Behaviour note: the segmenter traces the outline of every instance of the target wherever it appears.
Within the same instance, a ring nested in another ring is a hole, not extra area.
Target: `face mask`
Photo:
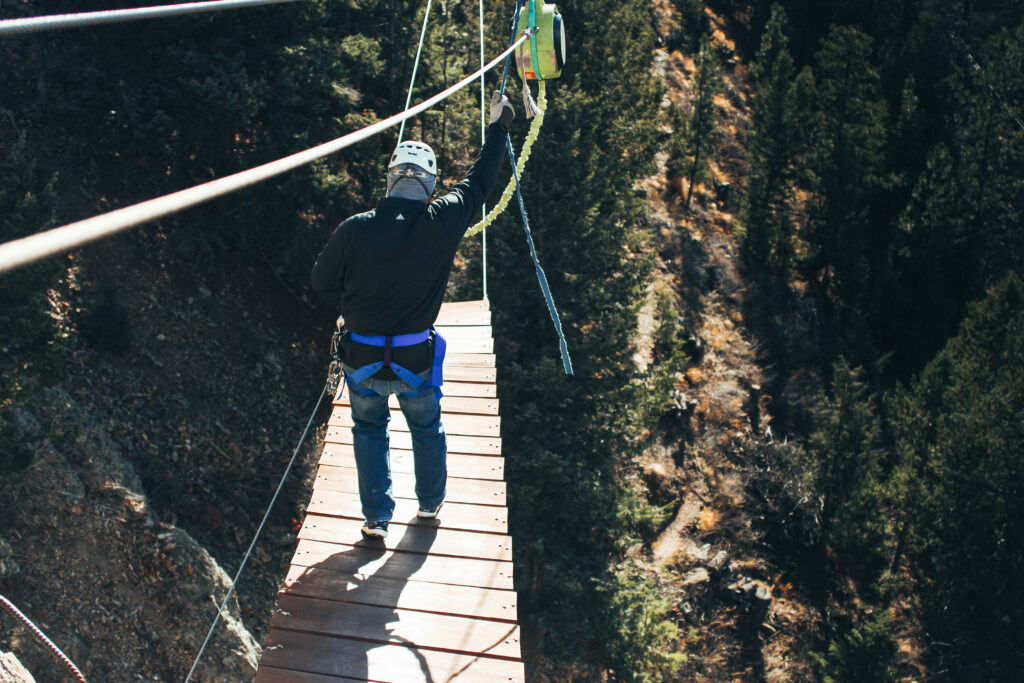
[[[404,164],[389,169],[387,176],[387,196],[408,199],[424,200],[429,198],[433,192],[436,184],[436,176],[413,164]]]

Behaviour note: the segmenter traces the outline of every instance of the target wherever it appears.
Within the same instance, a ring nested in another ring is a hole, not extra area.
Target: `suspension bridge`
[[[486,300],[444,304],[436,326],[448,341],[442,414],[448,441],[448,486],[445,506],[437,520],[417,518],[410,434],[392,396],[391,457],[396,507],[387,544],[360,540],[361,513],[353,449],[347,388],[335,400],[313,490],[290,567],[270,623],[270,633],[255,680],[259,683],[350,680],[395,681],[524,681],[513,574],[512,539],[508,534],[505,483],[489,304]]]
[[[306,516],[271,619],[269,636],[255,679],[261,683],[351,681],[524,681],[524,672],[508,519],[491,313],[486,296],[486,237],[484,243],[484,300],[444,304],[435,326],[448,341],[441,406],[448,447],[448,482],[445,506],[437,519],[418,518],[411,436],[393,396],[391,408],[391,459],[396,507],[387,544],[364,539],[347,388],[335,396]],[[504,62],[500,90],[503,94],[513,52],[521,77],[540,81],[540,107],[525,97],[529,115],[536,115],[517,165],[510,136],[505,141],[514,172],[498,206],[466,234],[484,230],[515,193],[537,277],[557,332],[565,373],[571,374],[571,363],[555,306],[533,244],[519,179],[543,118],[545,103],[544,79],[559,76],[566,47],[559,14],[540,0],[517,0],[509,46],[489,63],[484,64],[482,0],[480,4],[480,69],[413,107],[411,97],[430,12],[428,0],[405,110],[362,129],[276,161],[103,214],[0,244],[0,275],[264,181],[344,149],[414,117],[479,79],[481,91],[481,138],[484,131],[484,74]],[[35,32],[261,6],[297,0],[215,0],[174,5],[0,20],[0,39]],[[331,395],[326,386],[185,680],[191,681],[325,398]],[[86,676],[37,627],[5,599],[3,606],[31,629],[78,681]]]

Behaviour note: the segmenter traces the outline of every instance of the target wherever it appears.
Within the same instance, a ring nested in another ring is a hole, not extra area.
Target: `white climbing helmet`
[[[389,169],[402,164],[413,164],[423,169],[433,175],[437,175],[437,167],[436,156],[430,147],[424,143],[416,141],[404,141],[399,144],[395,150],[388,165]]]

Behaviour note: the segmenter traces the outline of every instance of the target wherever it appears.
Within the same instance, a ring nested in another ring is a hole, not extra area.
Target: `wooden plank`
[[[422,582],[376,576],[363,577],[352,573],[332,571],[316,567],[292,567],[285,580],[283,593],[314,598],[452,615],[517,623],[516,591]]]
[[[489,354],[494,352],[494,348],[493,339],[465,339],[457,338],[452,340],[448,341],[447,350],[456,353]]]
[[[479,340],[492,339],[493,336],[490,325],[480,325],[478,326],[457,326],[453,327],[443,326],[436,326],[437,331],[448,341],[457,339],[468,340]]]
[[[454,503],[490,506],[506,506],[506,486],[504,481],[459,478],[448,476],[446,491],[446,501]],[[357,473],[353,463],[353,468],[322,465],[318,471],[313,498],[321,492],[358,493],[358,484]],[[392,485],[393,495],[398,499],[415,500],[415,478],[413,474],[392,471]],[[455,513],[448,510],[449,516]],[[396,520],[400,515],[396,512]]]
[[[302,670],[323,675],[367,679],[383,683],[446,683],[452,681],[463,683],[522,683],[525,679],[523,663],[509,660],[429,650],[417,651],[395,644],[384,645],[318,635],[271,629],[262,659],[268,667],[295,670]],[[299,683],[331,683],[320,679],[282,678],[261,678],[256,674],[258,683],[278,683],[282,681],[295,681]]]
[[[420,650],[428,649],[513,659],[520,658],[519,631],[517,625],[500,622],[424,612],[411,612],[405,610],[352,603],[344,603],[290,595],[280,595],[270,626],[276,628],[367,640],[384,643],[400,643],[413,646]]]
[[[389,526],[389,534],[386,541],[387,547],[408,552],[417,552],[489,560],[512,561],[512,540],[510,536],[398,524]],[[335,543],[355,543],[361,539],[361,522],[357,520],[329,517],[308,513],[298,535],[298,538]],[[416,531],[410,534],[410,528]]]
[[[256,675],[253,680],[254,683],[338,683],[342,681],[351,681],[355,679],[346,677],[325,675],[278,668],[267,666],[261,661]]]
[[[500,436],[500,417],[495,416],[460,414],[447,414],[442,417],[442,425],[447,435],[485,436]],[[329,426],[352,427],[354,423],[349,408],[343,406],[333,411],[328,423]],[[410,432],[405,415],[398,409],[390,409],[391,420],[388,427],[391,432]]]
[[[459,325],[491,325],[491,314],[488,301],[477,301],[455,302],[443,304],[434,325],[446,326]]]
[[[439,520],[420,520],[416,515],[414,464],[410,437],[396,397],[391,397],[391,454],[396,511],[386,542],[363,540],[359,531],[362,521],[351,435],[351,414],[347,395],[336,396],[312,496],[270,630],[257,681],[264,683],[335,683],[348,680],[399,681],[523,681],[512,573],[512,544],[507,529],[494,349],[488,301],[443,304],[437,326],[448,341],[442,407],[449,449],[447,500]]]
[[[445,367],[453,366],[496,367],[496,356],[492,353],[488,354],[482,353],[459,353],[447,352],[444,361]]]
[[[339,572],[366,578],[372,576],[430,583],[474,586],[509,591],[513,590],[513,567],[511,562],[431,555],[404,551],[404,547],[387,549],[381,544],[363,542],[357,533],[355,546],[304,539],[299,540],[292,562],[292,567],[306,567]],[[433,530],[415,527],[406,530],[406,546],[410,545],[417,534],[433,536]]]
[[[502,481],[504,477],[504,459],[491,456],[483,456],[449,453],[447,457],[448,477],[453,478],[463,478]],[[352,444],[326,443],[320,459],[321,466],[356,468]],[[391,448],[390,453],[391,468],[393,473],[414,473],[414,457],[412,451],[403,449]]]
[[[462,326],[491,326],[492,316],[490,310],[483,310],[459,312],[446,312],[442,310],[435,323],[435,327],[443,327],[448,328]]]
[[[497,397],[497,388],[492,379],[490,382],[466,382],[454,380],[454,378],[446,378],[443,384],[442,390],[445,396],[478,397]]]
[[[508,530],[506,507],[475,505],[463,503],[446,502],[439,516],[434,519],[422,519],[417,516],[418,503],[414,499],[396,498],[392,524],[405,524],[490,533],[506,534]],[[359,495],[355,492],[343,492],[322,490],[318,488],[314,493],[307,507],[307,514],[314,514],[352,519],[363,521],[363,517]]]
[[[446,440],[449,453],[457,453],[483,455],[501,455],[501,437],[485,437],[454,435],[448,435]],[[325,437],[325,442],[352,444],[352,436],[351,429],[344,427],[328,427]],[[411,450],[412,446],[411,435],[407,432],[396,432],[391,434],[390,443],[392,447]]]
[[[460,382],[483,382],[492,383],[496,381],[496,370],[492,368],[483,368],[459,366],[454,366],[445,371],[443,390],[448,386],[449,381]]]
[[[451,396],[442,396],[440,403],[443,414],[455,413],[483,415],[499,415],[499,400],[495,398],[482,398]],[[350,404],[347,386],[341,396],[334,399],[333,406],[349,406]],[[393,409],[399,409],[399,403],[396,395],[390,395],[389,400],[389,407]]]

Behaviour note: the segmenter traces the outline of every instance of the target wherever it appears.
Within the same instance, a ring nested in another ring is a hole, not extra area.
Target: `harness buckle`
[[[341,342],[346,332],[344,325],[344,318],[339,316],[336,323],[336,330],[332,336],[330,351],[332,360],[329,366],[327,381],[328,390],[331,392],[332,396],[337,393],[343,371],[342,363],[343,359]]]
[[[342,364],[340,360],[335,359],[330,363],[327,380],[327,386],[332,396],[336,395],[339,387],[342,373]]]

